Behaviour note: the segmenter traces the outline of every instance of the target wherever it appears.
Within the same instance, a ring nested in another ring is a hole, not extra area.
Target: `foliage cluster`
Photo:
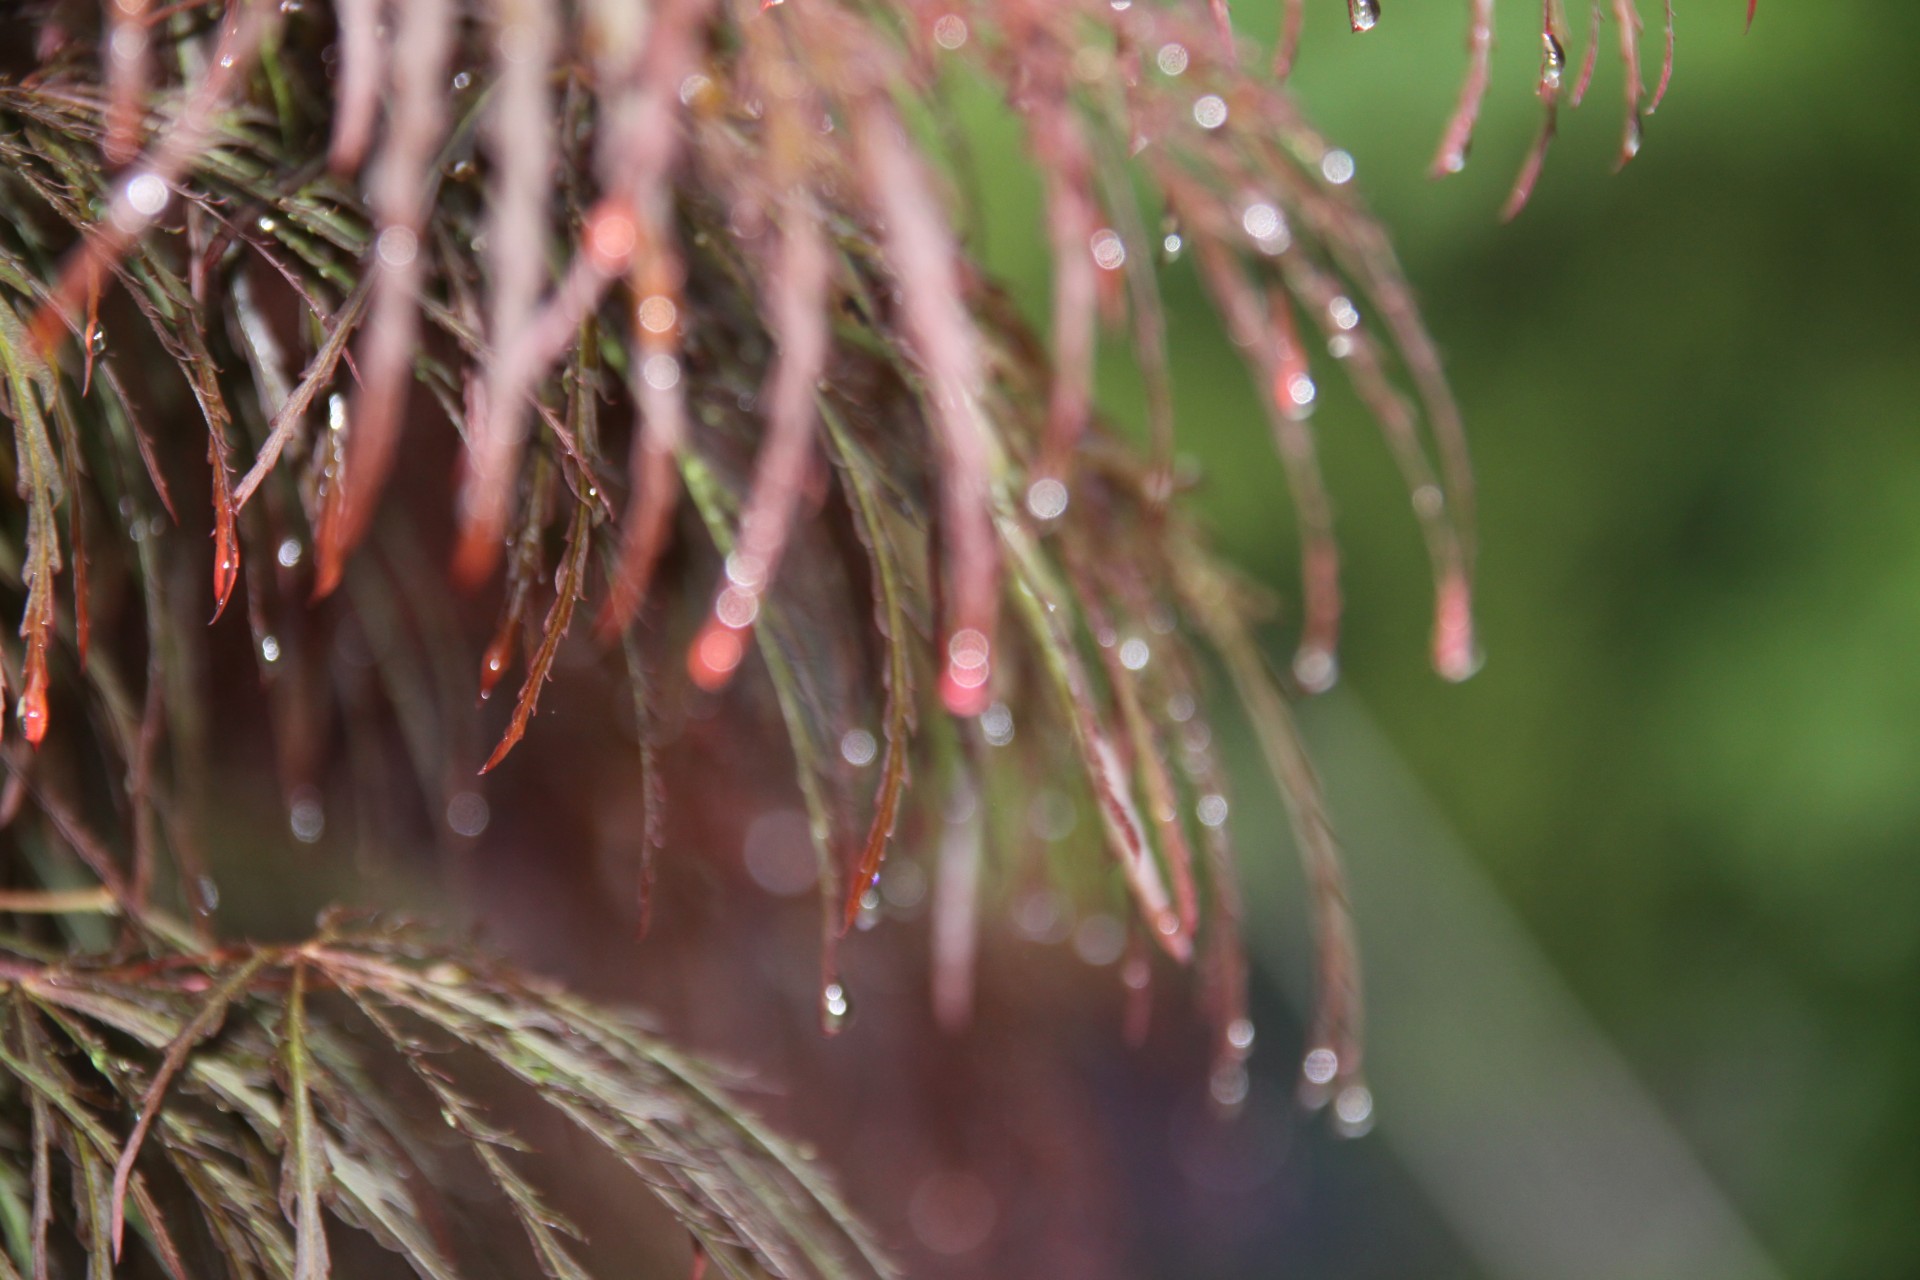
[[[1436,584],[1433,664],[1455,680],[1473,671],[1471,485],[1458,414],[1389,244],[1352,189],[1352,159],[1309,127],[1282,84],[1302,10],[1291,0],[1275,77],[1232,32],[1225,6],[1090,0],[487,3],[109,3],[48,5],[0,86],[0,407],[15,429],[0,570],[23,621],[4,664],[21,731],[6,749],[11,889],[4,1139],[32,1168],[0,1189],[12,1258],[43,1273],[81,1256],[100,1275],[127,1219],[166,1271],[207,1247],[236,1275],[326,1272],[322,1204],[436,1276],[454,1264],[410,1178],[418,1143],[368,1084],[380,1051],[407,1067],[516,1216],[548,1274],[578,1274],[555,1218],[437,1048],[502,1069],[611,1148],[661,1194],[727,1274],[869,1274],[887,1269],[823,1184],[688,1064],[632,1022],[392,933],[334,927],[296,947],[221,948],[195,837],[206,742],[196,710],[204,613],[219,623],[237,592],[286,758],[310,761],[359,722],[335,689],[326,618],[396,617],[382,691],[433,800],[467,767],[500,768],[527,728],[583,599],[632,686],[650,858],[657,843],[656,723],[675,703],[763,673],[785,727],[820,866],[823,1024],[845,1015],[835,951],[874,893],[896,827],[1018,797],[1070,759],[1095,805],[1104,848],[1079,882],[1118,881],[1136,906],[1129,972],[1154,951],[1201,968],[1216,1046],[1215,1097],[1232,1106],[1249,1046],[1226,794],[1201,682],[1225,668],[1288,801],[1314,895],[1320,987],[1307,1084],[1317,1100],[1361,1089],[1358,980],[1336,849],[1286,698],[1333,682],[1340,600],[1331,511],[1309,424],[1321,348],[1378,418],[1423,530]],[[1302,605],[1290,677],[1267,671],[1251,631],[1268,606],[1220,565],[1181,511],[1156,260],[1189,253],[1259,385],[1302,529]],[[944,111],[956,77],[990,83],[1019,117],[1046,184],[1054,315],[1043,344],[970,264],[949,190],[981,179]],[[1137,449],[1095,422],[1090,390],[1103,321],[1146,370],[1152,437]],[[490,756],[448,763],[447,709],[524,667],[517,699]],[[936,1007],[950,1025],[968,1016],[974,897],[957,895],[936,930]],[[433,605],[455,589],[500,596],[474,681],[449,672]],[[1542,135],[1514,193],[1519,208],[1553,133],[1568,36],[1556,0],[1543,5]],[[1462,164],[1485,82],[1492,4],[1477,2],[1469,80],[1436,166]],[[184,590],[177,524],[212,534],[210,609]],[[1614,0],[1629,77],[1627,154],[1638,144],[1638,16]],[[396,501],[450,512],[428,553],[393,530]],[[160,1201],[199,1206],[190,1243]],[[70,1171],[72,1210],[54,1208],[55,1157]],[[123,928],[105,938],[75,908],[105,909]],[[1372,0],[1351,0],[1356,31],[1379,18]]]

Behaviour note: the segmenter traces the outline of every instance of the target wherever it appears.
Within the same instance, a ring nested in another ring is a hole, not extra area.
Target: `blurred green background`
[[[1465,686],[1446,686],[1426,669],[1429,586],[1408,503],[1375,430],[1330,373],[1316,422],[1338,508],[1349,598],[1341,691],[1305,710],[1355,862],[1357,912],[1373,987],[1378,1132],[1360,1144],[1313,1140],[1307,1203],[1277,1208],[1274,1229],[1194,1258],[1191,1234],[1165,1246],[1166,1275],[1895,1277],[1920,1275],[1920,430],[1920,252],[1914,236],[1920,166],[1920,9],[1865,0],[1765,1],[1750,35],[1738,0],[1679,0],[1678,71],[1637,161],[1615,176],[1621,82],[1609,23],[1590,101],[1568,117],[1530,210],[1509,227],[1496,214],[1535,125],[1538,8],[1503,5],[1489,106],[1469,170],[1441,184],[1423,176],[1464,67],[1464,4],[1390,3],[1376,32],[1352,37],[1333,0],[1314,0],[1296,84],[1311,117],[1357,158],[1362,189],[1394,234],[1468,418],[1482,494],[1479,614],[1488,664]],[[1196,499],[1238,562],[1292,596],[1294,563],[1285,489],[1249,385],[1184,266],[1167,277],[1183,438],[1208,477]],[[1304,968],[1280,828],[1250,752],[1235,823],[1253,861],[1254,933],[1268,1002]],[[997,171],[987,193],[988,259],[1042,316],[1048,279],[1033,187]],[[1137,421],[1135,384],[1111,352],[1103,379],[1109,412]],[[1293,1066],[1283,1047],[1266,1054],[1261,1089],[1284,1096]],[[1235,20],[1265,39],[1279,5],[1240,5]],[[1020,145],[1003,121],[981,120],[986,147]],[[1675,1217],[1670,1250],[1639,1202]],[[1649,11],[1650,79],[1658,70],[1659,14]]]

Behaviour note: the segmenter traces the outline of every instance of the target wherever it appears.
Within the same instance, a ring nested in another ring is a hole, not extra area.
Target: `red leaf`
[[[213,582],[216,607],[210,623],[217,622],[225,610],[238,579],[241,554],[235,528],[235,512],[230,477],[227,470],[222,443],[217,434],[212,437],[209,453],[213,479],[214,531],[215,544]]]
[[[590,539],[589,530],[591,507],[584,501],[577,505],[570,526],[558,580],[556,597],[547,615],[541,644],[529,658],[528,669],[511,721],[501,740],[479,772],[486,773],[499,764],[523,736],[537,705],[539,694],[571,621],[576,601],[581,594]]]
[[[49,721],[47,699],[48,676],[47,667],[47,637],[43,619],[29,632],[23,674],[23,690],[17,702],[17,711],[23,733],[29,743],[37,748],[46,735]]]

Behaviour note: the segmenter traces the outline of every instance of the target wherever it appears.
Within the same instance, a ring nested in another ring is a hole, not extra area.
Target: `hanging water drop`
[[[1302,1074],[1309,1083],[1316,1085],[1326,1085],[1334,1079],[1339,1069],[1338,1055],[1331,1048],[1319,1047],[1306,1054],[1302,1066]]]
[[[1246,1100],[1250,1083],[1247,1070],[1238,1062],[1229,1061],[1221,1063],[1213,1072],[1210,1082],[1210,1094],[1215,1105],[1228,1114],[1235,1113]]]
[[[17,701],[17,714],[23,735],[31,745],[37,747],[43,740],[47,731],[48,715],[45,677],[31,680]]]
[[[1380,13],[1378,0],[1349,0],[1351,28],[1355,32],[1364,32],[1372,29],[1378,24]]]
[[[960,717],[976,716],[985,709],[989,699],[987,687],[991,676],[990,641],[978,628],[966,627],[955,632],[949,640],[947,668],[942,679],[942,698],[949,712]]]
[[[1627,118],[1619,163],[1623,165],[1634,158],[1640,151],[1643,140],[1643,126],[1641,117],[1638,111],[1633,111]]]
[[[820,1007],[822,1032],[830,1036],[835,1035],[844,1029],[851,1017],[851,1002],[842,984],[837,981],[830,981],[822,987]]]
[[[1029,487],[1026,501],[1029,512],[1040,520],[1055,520],[1066,511],[1070,498],[1069,492],[1065,484],[1056,478],[1042,477]]]
[[[1317,694],[1329,690],[1338,679],[1338,660],[1334,653],[1323,644],[1303,644],[1293,661],[1293,674],[1305,694]]]
[[[1364,1135],[1372,1126],[1374,1107],[1373,1097],[1365,1086],[1356,1084],[1343,1089],[1336,1097],[1333,1104],[1337,1131],[1346,1137],[1358,1137]]]
[[[1543,56],[1541,86],[1543,93],[1560,88],[1566,64],[1566,56],[1563,46],[1551,29],[1542,32]]]
[[[320,795],[316,788],[308,785],[296,789],[289,810],[289,826],[296,839],[307,844],[317,843],[325,831],[325,814]]]

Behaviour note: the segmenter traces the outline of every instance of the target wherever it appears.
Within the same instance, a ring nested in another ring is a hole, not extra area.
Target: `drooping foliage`
[[[824,1024],[846,1012],[834,953],[875,893],[895,831],[917,806],[949,828],[934,937],[940,1017],[965,1021],[984,825],[965,815],[1071,772],[1094,804],[1104,846],[1077,882],[1118,886],[1135,904],[1134,947],[1199,965],[1213,1014],[1216,1098],[1233,1104],[1248,1046],[1227,796],[1205,711],[1209,676],[1227,673],[1289,804],[1314,899],[1320,984],[1308,1079],[1315,1098],[1360,1089],[1359,986],[1335,842],[1286,700],[1334,681],[1341,600],[1331,501],[1315,458],[1316,379],[1338,369],[1373,414],[1405,478],[1436,581],[1432,663],[1450,680],[1474,670],[1472,488],[1459,414],[1386,237],[1354,192],[1352,158],[1313,131],[1284,85],[1305,5],[1288,0],[1273,60],[1235,35],[1224,0],[744,0],[206,2],[47,5],[0,78],[0,404],[15,430],[0,573],[23,621],[3,665],[18,710],[3,817],[40,851],[7,909],[58,911],[77,873],[126,926],[110,955],[69,961],[99,930],[31,928],[12,951],[5,1053],[32,1178],[7,1185],[28,1232],[13,1257],[41,1257],[49,1229],[97,1256],[127,1217],[166,1269],[178,1264],[151,1165],[172,1160],[233,1273],[324,1273],[326,1214],[371,1232],[432,1275],[451,1265],[412,1183],[388,1170],[409,1139],[342,1086],[378,1051],[408,1067],[522,1222],[548,1274],[577,1274],[558,1226],[432,1045],[493,1062],[604,1142],[662,1194],[727,1274],[857,1274],[885,1270],[824,1189],[666,1049],[625,1020],[385,934],[332,932],[299,947],[219,950],[194,830],[205,744],[193,699],[205,618],[248,629],[286,758],[308,761],[355,718],[329,685],[323,610],[358,620],[430,800],[470,770],[510,769],[570,632],[590,629],[633,686],[649,858],[658,853],[653,721],[665,705],[763,677],[780,712],[820,864]],[[1188,255],[1259,386],[1301,530],[1297,652],[1284,677],[1268,670],[1253,633],[1268,605],[1216,561],[1181,507],[1157,263]],[[960,81],[991,84],[1020,122],[1043,185],[1054,285],[1049,333],[1038,339],[968,257],[949,97]],[[1542,127],[1507,212],[1532,190],[1561,105],[1585,94],[1600,41],[1601,3],[1570,92],[1566,15],[1542,3]],[[1123,335],[1143,370],[1150,440],[1136,449],[1098,423],[1091,393],[1102,326]],[[1468,78],[1434,168],[1463,164],[1487,81],[1493,5],[1474,0]],[[446,668],[465,638],[434,603],[461,591],[500,601],[475,667]],[[453,708],[519,674],[491,752],[449,731]],[[1626,158],[1639,146],[1642,91],[1633,0],[1612,0],[1627,80]],[[210,532],[211,593],[185,607],[174,526]],[[55,1152],[77,1178],[72,1212],[50,1208]],[[96,837],[82,808],[105,797],[112,827]],[[1351,0],[1356,32],[1379,20],[1372,0]]]
[[[0,1274],[111,1274],[114,1259],[134,1255],[176,1280],[208,1274],[322,1276],[330,1273],[329,1235],[363,1231],[426,1277],[454,1277],[474,1263],[472,1231],[453,1230],[465,1208],[434,1190],[461,1159],[476,1164],[522,1235],[532,1260],[551,1277],[584,1277],[576,1230],[519,1169],[521,1144],[488,1119],[468,1078],[486,1067],[534,1093],[659,1197],[692,1233],[697,1254],[726,1276],[887,1276],[893,1271],[815,1167],[726,1099],[720,1074],[664,1044],[646,1024],[464,958],[450,958],[406,926],[332,920],[304,944],[185,953],[157,938],[146,949],[76,962],[10,941],[0,962],[9,989],[0,1031],[0,1139],[11,1155],[0,1181]],[[445,1125],[442,1139],[407,1117],[411,1092]]]

